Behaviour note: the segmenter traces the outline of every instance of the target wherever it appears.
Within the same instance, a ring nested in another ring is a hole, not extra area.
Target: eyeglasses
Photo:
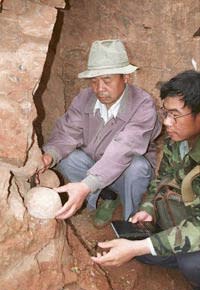
[[[174,122],[176,122],[176,120],[182,117],[184,117],[192,114],[192,112],[191,112],[184,114],[180,115],[176,115],[176,113],[169,111],[163,107],[161,107],[160,110],[160,114],[163,119],[166,119],[167,117],[171,119]]]

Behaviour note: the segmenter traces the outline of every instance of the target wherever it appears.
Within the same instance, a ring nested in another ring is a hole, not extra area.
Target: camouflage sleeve
[[[145,211],[151,215],[153,216],[154,212],[154,208],[153,201],[155,195],[157,191],[156,180],[153,180],[150,184],[148,190],[147,194],[146,194],[144,202],[142,203],[139,209],[141,211]]]
[[[189,220],[183,220],[178,226],[174,227],[168,229],[155,234],[150,237],[151,240],[157,255],[161,255],[164,256],[181,253],[187,253],[191,252],[200,251],[200,215],[193,217]],[[198,197],[199,203],[200,205],[200,200]]]
[[[147,194],[146,194],[144,202],[141,205],[139,210],[143,210],[147,212],[151,215],[155,214],[154,213],[154,207],[153,203],[154,197],[157,192],[157,189],[161,181],[167,177],[170,179],[174,179],[174,170],[176,167],[176,163],[180,162],[179,161],[178,154],[178,145],[176,144],[171,145],[168,138],[165,139],[165,144],[163,148],[163,157],[160,166],[159,170],[158,175],[154,180],[152,180],[148,188]]]

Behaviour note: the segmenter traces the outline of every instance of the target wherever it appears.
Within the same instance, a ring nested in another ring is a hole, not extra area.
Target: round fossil
[[[56,213],[62,206],[61,200],[59,195],[55,190],[45,187],[34,187],[28,191],[25,197],[24,201],[28,211],[31,216],[42,219],[50,219],[55,218]]]
[[[52,188],[59,187],[60,183],[60,181],[57,175],[53,170],[49,169],[47,170],[46,170],[42,173],[40,173],[39,178],[39,182],[38,186],[44,187],[48,187]]]

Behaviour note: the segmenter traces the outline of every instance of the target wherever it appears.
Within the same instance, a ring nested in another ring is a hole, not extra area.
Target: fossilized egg
[[[55,190],[45,187],[35,187],[31,189],[30,189],[25,196],[24,201],[28,211],[31,216],[42,219],[50,219],[55,218],[56,213],[62,206],[61,200],[59,195]]]
[[[39,185],[37,186],[45,187],[49,187],[53,188],[55,187],[59,187],[60,183],[60,181],[58,177],[54,171],[50,169],[46,170],[44,171],[46,172],[40,173],[39,178]]]

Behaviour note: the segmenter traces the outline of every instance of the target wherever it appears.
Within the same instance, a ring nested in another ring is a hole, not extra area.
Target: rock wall
[[[48,46],[56,50],[56,42],[59,38],[59,33],[62,23],[55,7],[59,7],[61,11],[65,6],[65,1],[59,0],[4,0],[0,0],[0,33],[1,37],[0,52],[0,62],[1,66],[0,77],[0,191],[0,217],[1,221],[0,234],[0,290],[78,290],[83,289],[87,290],[110,289],[104,276],[98,266],[93,267],[89,255],[77,238],[75,232],[70,229],[70,225],[54,219],[37,219],[30,216],[24,202],[26,193],[34,183],[32,177],[41,166],[41,152],[35,132],[38,130],[41,118],[40,114],[43,110],[40,97],[46,85],[52,62],[52,58],[48,59],[53,53],[48,51]],[[85,258],[82,262],[82,272],[77,271],[77,247],[80,253],[84,253]],[[57,179],[47,174],[42,181],[49,187],[53,186],[52,181]]]
[[[160,82],[165,81],[177,73],[184,70],[193,68],[192,61],[197,63],[198,71],[200,68],[200,34],[199,30],[200,8],[200,4],[199,0],[180,0],[176,1],[148,0],[135,1],[131,0],[124,1],[118,0],[113,1],[111,0],[70,0],[70,9],[64,12],[63,26],[57,51],[47,88],[42,97],[45,113],[46,115],[43,122],[43,131],[44,139],[47,140],[55,119],[66,109],[74,96],[80,88],[86,86],[88,82],[77,80],[77,74],[86,69],[87,57],[90,45],[96,39],[119,38],[123,40],[127,46],[129,57],[131,62],[140,68],[132,77],[133,83],[147,90],[156,98],[158,98]]]
[[[67,284],[75,280],[75,275],[69,273],[70,266],[73,261],[70,249],[66,240],[66,224],[53,220],[41,220],[30,217],[25,207],[23,198],[30,187],[29,179],[35,172],[40,165],[41,154],[33,128],[32,124],[37,114],[33,100],[33,95],[39,83],[47,53],[49,42],[57,15],[55,6],[64,7],[64,1],[45,1],[7,0],[0,2],[0,33],[1,37],[0,52],[0,139],[0,209],[1,226],[0,231],[0,290],[60,290]]]

